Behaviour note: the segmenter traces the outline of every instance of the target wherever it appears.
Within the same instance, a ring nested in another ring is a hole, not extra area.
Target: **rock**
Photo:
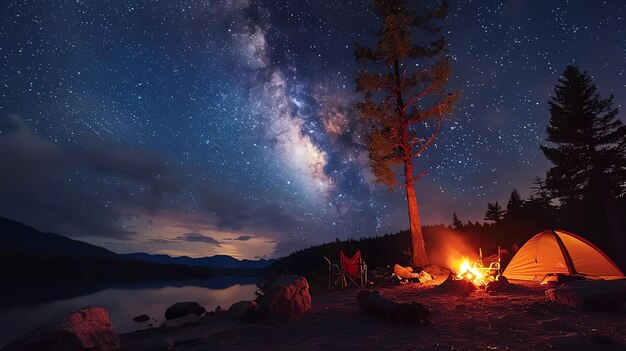
[[[423,283],[429,281],[433,280],[434,278],[432,275],[427,272],[423,270],[419,272],[418,277],[419,281]]]
[[[257,305],[255,301],[240,301],[235,303],[229,308],[227,312],[232,318],[239,319],[252,315],[257,310]]]
[[[590,310],[618,310],[621,304],[626,303],[626,280],[601,281],[581,280],[566,283],[558,287],[546,290],[546,296],[551,300],[567,306]]]
[[[544,320],[539,323],[539,327],[544,330],[555,331],[569,332],[573,332],[578,331],[578,328],[566,320],[561,318],[555,318],[557,319]]]
[[[410,267],[404,267],[397,264],[395,264],[394,267],[394,274],[399,277],[403,279],[416,279],[420,278],[418,273],[414,273],[412,268]]]
[[[21,351],[25,350],[32,351],[77,351],[81,350],[100,351],[114,351],[120,349],[120,341],[112,326],[106,309],[99,307],[88,307],[54,319],[44,324],[32,332],[6,346],[2,351]]]
[[[292,318],[303,314],[311,310],[311,298],[309,292],[309,285],[306,279],[300,276],[290,275],[292,276],[284,276],[276,278],[268,287],[265,293],[258,300],[258,311],[262,317],[281,318]]]
[[[133,318],[133,321],[141,323],[142,322],[148,321],[151,318],[146,314],[141,314],[143,315],[139,315]]]
[[[201,323],[200,317],[196,314],[192,313],[175,319],[170,319],[163,322],[160,327],[161,331],[169,331],[189,326],[196,325]]]
[[[185,316],[189,314],[194,314],[199,316],[206,312],[205,308],[201,306],[196,302],[179,302],[169,307],[165,312],[165,316],[166,320],[175,319]]]
[[[450,270],[434,265],[428,265],[424,267],[421,270],[428,273],[435,278],[440,277],[446,277],[450,274]]]

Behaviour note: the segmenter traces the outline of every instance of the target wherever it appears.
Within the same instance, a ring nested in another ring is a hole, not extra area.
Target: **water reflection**
[[[49,286],[22,285],[18,287],[2,287],[0,297],[0,347],[51,319],[74,309],[90,306],[102,306],[108,310],[115,329],[119,334],[146,328],[151,324],[158,326],[164,319],[164,310],[174,303],[182,301],[197,301],[208,310],[212,310],[219,306],[227,308],[234,302],[253,299],[256,283],[261,278],[254,276],[221,276],[202,280],[160,281],[139,282],[120,284],[61,284]],[[133,322],[132,318],[141,314],[148,314],[152,319],[143,323]]]

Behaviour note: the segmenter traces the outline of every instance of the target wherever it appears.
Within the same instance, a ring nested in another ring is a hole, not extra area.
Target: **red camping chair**
[[[367,282],[367,266],[361,256],[360,250],[355,253],[354,257],[349,258],[343,251],[340,251],[340,255],[341,269],[343,274],[344,284],[344,288],[352,284],[362,289]]]

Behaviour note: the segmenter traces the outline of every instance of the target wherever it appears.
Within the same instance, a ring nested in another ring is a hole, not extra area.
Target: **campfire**
[[[477,287],[484,287],[490,282],[494,281],[495,277],[489,274],[490,272],[490,268],[486,268],[481,265],[477,262],[470,263],[470,260],[466,257],[462,258],[457,265],[458,269],[457,273],[454,277],[454,279],[459,280],[465,280],[473,283]]]

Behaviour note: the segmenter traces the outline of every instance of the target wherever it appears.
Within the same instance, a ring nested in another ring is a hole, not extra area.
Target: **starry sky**
[[[115,1],[4,1],[0,7],[0,215],[120,252],[143,252],[198,256],[228,254],[238,258],[276,257],[319,242],[393,232],[409,227],[404,192],[391,193],[373,181],[355,106],[361,96],[354,92],[357,66],[353,52],[355,43],[373,44],[372,30],[380,24],[369,1],[141,0]],[[526,197],[534,176],[544,176],[549,164],[540,151],[549,117],[547,101],[558,78],[569,63],[590,72],[602,95],[614,94],[616,107],[626,102],[626,3],[620,1],[468,1],[452,0],[444,28],[452,63],[451,90],[461,90],[462,96],[450,118],[446,119],[436,142],[418,161],[414,170],[430,172],[415,186],[425,224],[450,223],[453,210],[463,220],[482,220],[488,202],[505,202],[514,186]]]

